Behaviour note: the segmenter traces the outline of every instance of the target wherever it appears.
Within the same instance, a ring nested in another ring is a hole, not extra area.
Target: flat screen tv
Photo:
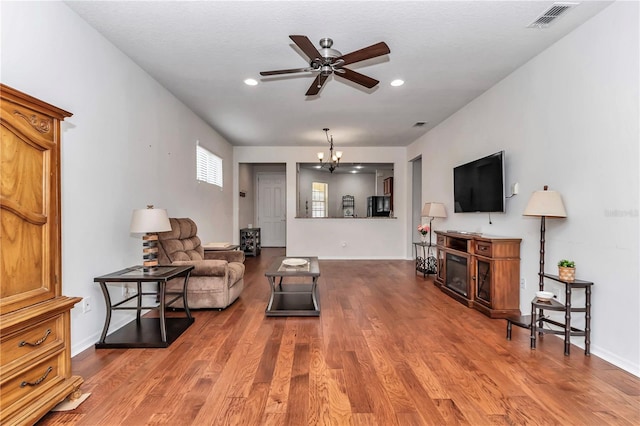
[[[454,168],[454,212],[505,212],[504,175],[504,150],[474,161],[458,166]]]

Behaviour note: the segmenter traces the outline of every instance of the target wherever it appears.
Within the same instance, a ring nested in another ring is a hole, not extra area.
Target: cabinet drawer
[[[61,372],[64,364],[64,352],[59,352],[28,368],[19,372],[1,384],[0,402],[3,416],[8,416],[13,411],[10,405],[20,400],[19,406],[24,407],[37,398],[44,392],[63,380]]]
[[[3,336],[0,342],[0,352],[2,360],[2,364],[0,367],[0,378],[4,378],[6,374],[10,374],[10,371],[29,363],[46,352],[50,352],[64,348],[63,332],[64,328],[63,316],[61,314],[18,331],[7,336]]]
[[[492,244],[489,242],[480,241],[476,241],[475,244],[475,254],[488,257],[492,257]]]

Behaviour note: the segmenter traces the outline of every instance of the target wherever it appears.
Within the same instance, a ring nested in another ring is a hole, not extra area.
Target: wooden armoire
[[[70,311],[82,298],[62,296],[61,267],[60,127],[60,122],[72,114],[4,85],[0,84],[0,307],[0,425],[33,424],[67,396],[78,397],[83,378],[71,374]]]

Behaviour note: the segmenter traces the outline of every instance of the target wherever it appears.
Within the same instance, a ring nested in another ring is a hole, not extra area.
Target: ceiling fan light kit
[[[339,51],[332,48],[333,40],[329,38],[322,38],[319,42],[321,49],[317,49],[305,35],[289,35],[290,39],[295,43],[310,60],[309,67],[305,68],[276,70],[259,72],[263,76],[269,76],[303,72],[317,72],[318,74],[305,95],[310,96],[317,95],[329,76],[333,74],[370,89],[376,86],[380,81],[344,67],[346,65],[389,54],[390,50],[386,43],[381,42],[344,55]]]

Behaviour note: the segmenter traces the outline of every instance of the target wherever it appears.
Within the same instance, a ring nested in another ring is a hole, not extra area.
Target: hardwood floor
[[[505,320],[493,320],[452,300],[433,285],[432,279],[417,275],[411,261],[320,261],[321,275],[319,282],[321,310],[320,318],[266,318],[264,312],[270,291],[263,272],[272,258],[285,252],[281,249],[263,249],[261,256],[246,260],[245,290],[238,301],[224,311],[194,311],[195,323],[168,349],[89,349],[73,358],[73,371],[86,379],[81,391],[92,394],[76,411],[51,413],[41,420],[40,425],[136,425],[159,424],[184,425],[434,425],[457,424],[482,425],[604,425],[640,425],[640,379],[592,355],[588,358],[574,345],[571,356],[564,356],[562,341],[550,335],[539,340],[537,350],[530,350],[528,330],[514,328],[512,341],[505,340]]]

